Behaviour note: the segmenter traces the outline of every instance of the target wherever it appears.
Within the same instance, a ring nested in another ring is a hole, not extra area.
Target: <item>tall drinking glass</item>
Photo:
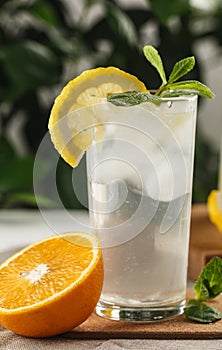
[[[104,262],[105,278],[101,297],[96,309],[96,314],[115,320],[142,321],[157,321],[170,318],[182,313],[185,301],[190,223],[194,149],[197,102],[197,95],[171,98],[162,98],[160,104],[146,103],[131,107],[118,107],[106,102],[94,106],[93,144],[87,154],[87,168],[89,207],[92,226],[102,245]]]

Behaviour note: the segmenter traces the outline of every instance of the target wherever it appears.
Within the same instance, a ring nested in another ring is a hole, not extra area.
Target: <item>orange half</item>
[[[103,267],[101,251],[98,239],[92,234],[81,232],[67,233],[51,237],[36,243],[20,251],[0,265],[0,324],[18,334],[33,337],[44,337],[59,334],[70,330],[86,320],[93,310],[100,296],[103,280]]]

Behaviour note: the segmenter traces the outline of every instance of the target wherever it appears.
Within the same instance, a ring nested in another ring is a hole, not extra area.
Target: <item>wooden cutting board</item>
[[[222,233],[213,225],[209,219],[207,207],[204,203],[200,205],[193,205],[192,210],[191,221],[190,244],[189,253],[188,276],[190,279],[195,280],[197,279],[202,269],[209,260],[214,256],[218,256],[222,258]]]
[[[93,313],[85,322],[70,332],[63,335],[63,337],[69,339],[133,339],[131,338],[140,339],[215,339],[222,339],[222,320],[215,323],[207,324],[200,324],[189,321],[183,315],[168,321],[152,323],[137,323],[118,321],[112,321],[99,317]],[[219,296],[210,304],[218,308],[222,311],[222,296]],[[193,292],[188,290],[187,298],[193,297]]]

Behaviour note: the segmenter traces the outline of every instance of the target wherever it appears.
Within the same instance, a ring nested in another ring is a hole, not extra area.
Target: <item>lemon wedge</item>
[[[208,197],[207,203],[208,211],[210,219],[212,222],[218,229],[218,230],[222,232],[222,192],[217,190],[212,190]]]
[[[115,93],[119,93],[129,91],[148,91],[143,83],[134,76],[115,67],[108,67],[104,68],[100,67],[86,71],[74,79],[68,82],[56,99],[51,111],[48,125],[52,141],[55,147],[65,161],[73,167],[78,165],[85,151],[89,148],[92,143],[92,111],[89,107],[99,103],[110,94]],[[102,125],[97,125],[94,129],[94,134],[96,133],[101,136],[102,132]],[[98,118],[97,122],[100,123]]]

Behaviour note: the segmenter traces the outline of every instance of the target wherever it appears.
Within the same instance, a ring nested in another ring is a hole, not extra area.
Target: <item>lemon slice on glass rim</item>
[[[110,94],[115,93],[119,93],[129,91],[139,91],[143,92],[147,91],[145,85],[138,78],[115,67],[97,68],[85,71],[66,85],[56,99],[51,111],[48,125],[52,141],[55,147],[65,161],[73,167],[78,165],[84,153],[92,145],[92,127],[93,123],[92,109],[86,108],[101,102],[105,98]],[[97,119],[98,125],[94,128],[94,132],[101,135],[102,133],[102,125],[99,125],[99,119]]]

